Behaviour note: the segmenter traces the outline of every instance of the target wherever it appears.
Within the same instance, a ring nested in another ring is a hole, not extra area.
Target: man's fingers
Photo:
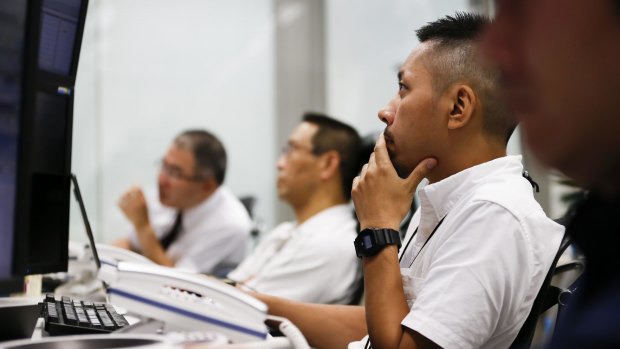
[[[362,178],[364,177],[368,169],[369,164],[367,163],[368,164],[364,164],[361,170],[359,177]]]
[[[410,191],[413,192],[424,178],[426,178],[433,168],[435,168],[437,164],[437,160],[433,158],[426,158],[420,162],[406,179]]]
[[[376,161],[376,157],[374,152],[370,155],[369,159],[368,164],[369,167],[374,168],[377,166]]]
[[[388,165],[392,166],[391,160],[390,160],[385,140],[384,134],[382,133],[379,137],[375,145],[373,154],[375,154],[375,160],[378,165],[390,164]]]

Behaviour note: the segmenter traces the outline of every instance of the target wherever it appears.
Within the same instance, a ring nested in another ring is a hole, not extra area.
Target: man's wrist
[[[386,247],[393,245],[397,247],[397,250],[401,245],[400,234],[398,230],[389,228],[380,228],[378,229],[370,228],[361,230],[354,242],[356,254],[359,258],[373,256],[377,254]]]
[[[152,231],[149,221],[137,224],[134,223],[134,227],[137,233],[141,235],[144,234],[148,234],[148,232]]]
[[[400,226],[400,222],[395,223],[393,222],[385,222],[377,221],[373,222],[371,221],[363,222],[365,221],[360,221],[360,231],[361,231],[365,229],[386,229],[399,230]]]

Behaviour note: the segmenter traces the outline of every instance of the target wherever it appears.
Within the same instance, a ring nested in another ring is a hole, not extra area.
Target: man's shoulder
[[[511,213],[519,217],[527,216],[533,212],[542,212],[542,208],[534,198],[534,192],[532,186],[526,179],[519,175],[507,175],[500,178],[496,178],[490,181],[478,184],[473,191],[469,199],[472,202],[487,202],[501,206]]]
[[[234,226],[244,228],[249,228],[251,225],[251,219],[247,210],[239,198],[234,195],[231,191],[224,187],[220,187],[217,192],[217,200],[212,203],[214,203],[203,216],[203,221],[209,221],[209,224],[215,225]],[[200,205],[208,206],[210,204],[208,199]]]
[[[317,249],[340,250],[344,249],[353,251],[353,241],[357,234],[357,222],[351,211],[343,210],[339,210],[342,212],[332,212],[334,215],[318,217],[308,225],[304,227],[302,233],[300,234],[307,244],[312,245]]]
[[[528,236],[528,241],[534,240],[537,244],[541,244],[550,251],[558,247],[564,231],[563,227],[549,218],[534,197],[534,192],[530,182],[520,176],[514,175],[502,180],[485,183],[479,186],[472,195],[468,204],[485,210],[486,219],[497,224],[506,223],[514,220],[520,232]],[[543,254],[548,252],[539,251]],[[504,228],[502,231],[507,232]]]

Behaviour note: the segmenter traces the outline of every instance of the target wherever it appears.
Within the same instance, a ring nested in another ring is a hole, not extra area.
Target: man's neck
[[[178,208],[177,209],[184,212],[188,210],[190,210],[204,203],[211,198],[218,189],[220,187],[217,187],[212,190],[208,192],[206,192],[195,200],[195,201],[190,203],[186,206]]]
[[[293,208],[297,222],[298,224],[302,224],[306,221],[320,212],[326,209],[342,204],[346,204],[348,201],[344,197],[340,197],[336,198],[323,195],[319,195],[307,201],[302,204],[295,205]]]
[[[465,154],[461,152],[455,152],[439,160],[437,166],[428,177],[429,183],[435,183],[467,169],[505,156],[507,155],[505,148],[496,148],[490,147],[479,151],[474,150]]]

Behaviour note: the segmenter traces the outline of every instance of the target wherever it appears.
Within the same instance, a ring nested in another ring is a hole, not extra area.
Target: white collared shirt
[[[212,274],[219,268],[229,268],[238,265],[244,258],[248,244],[248,240],[251,229],[251,219],[243,205],[227,188],[220,186],[210,197],[198,205],[183,212],[182,227],[178,236],[166,251],[167,256],[175,262],[175,267],[197,272]],[[159,240],[171,229],[176,217],[176,210],[162,205],[155,195],[147,195],[147,201],[150,222]],[[134,231],[130,236],[133,247],[140,247]]]
[[[465,170],[436,183],[428,185],[419,191],[420,208],[413,217],[403,244],[403,250],[417,227],[417,232],[406,251],[401,250],[402,260],[414,260],[412,265],[400,265],[405,296],[411,311],[402,321],[402,325],[419,333],[444,348],[508,348],[522,326],[559,247],[564,231],[563,227],[547,218],[533,196],[531,184],[522,176],[521,156],[506,156]],[[440,221],[445,218],[424,248],[420,250]],[[363,348],[363,341],[350,344],[349,348]]]
[[[300,225],[292,222],[286,222],[279,225],[263,239],[251,254],[228,277],[258,292],[306,302],[347,304],[351,299],[361,277],[361,271],[359,261],[355,254],[353,242],[357,233],[357,224],[350,205],[342,204],[323,210]]]

